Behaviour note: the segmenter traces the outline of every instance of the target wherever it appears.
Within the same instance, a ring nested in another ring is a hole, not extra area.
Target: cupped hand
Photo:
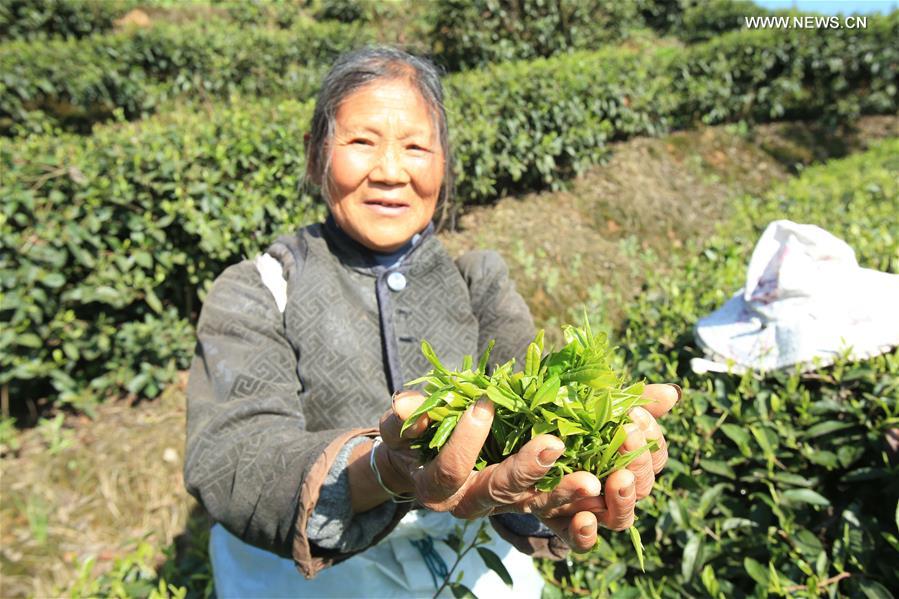
[[[527,443],[515,454],[480,471],[473,470],[478,456],[489,434],[494,412],[493,404],[485,397],[474,404],[461,417],[452,434],[435,459],[423,466],[408,444],[427,429],[428,420],[425,415],[401,435],[400,431],[405,420],[425,398],[418,392],[401,392],[394,397],[393,407],[381,418],[380,431],[383,442],[375,456],[385,483],[394,492],[412,492],[423,506],[436,511],[447,511],[460,518],[470,519],[505,512],[531,513],[541,519],[575,551],[587,551],[595,544],[598,524],[619,531],[633,523],[635,502],[649,493],[656,474],[667,461],[667,446],[655,418],[667,413],[680,396],[679,388],[669,385],[647,385],[645,394],[652,402],[632,411],[628,437],[620,451],[637,449],[653,438],[658,442],[658,449],[633,461],[626,470],[617,471],[608,477],[604,496],[600,481],[592,473],[581,471],[566,475],[552,492],[539,492],[533,487],[549,470],[564,450],[563,441],[551,435],[539,435]]]

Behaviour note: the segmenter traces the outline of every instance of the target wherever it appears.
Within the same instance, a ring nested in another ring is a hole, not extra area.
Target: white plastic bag
[[[828,365],[844,352],[856,360],[880,354],[899,344],[899,276],[859,267],[854,251],[843,241],[817,226],[779,220],[769,224],[754,249],[748,268],[745,286],[721,308],[698,322],[694,336],[708,358],[692,360],[691,365],[696,372],[730,370],[737,373],[750,369],[763,371],[799,365],[805,369]]]

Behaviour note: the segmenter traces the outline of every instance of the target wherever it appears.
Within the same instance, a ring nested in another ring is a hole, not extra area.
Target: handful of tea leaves
[[[630,422],[629,409],[650,401],[642,397],[644,383],[627,384],[612,367],[613,351],[605,334],[592,335],[588,322],[583,327],[565,326],[563,330],[566,345],[560,350],[543,354],[543,331],[539,332],[527,350],[523,371],[513,372],[515,359],[497,367],[487,375],[488,360],[493,346],[492,340],[474,369],[472,356],[465,357],[459,371],[451,371],[442,364],[427,341],[422,341],[422,352],[434,367],[426,376],[409,382],[406,386],[424,383],[426,399],[404,423],[403,431],[425,413],[430,421],[428,428],[412,445],[423,452],[425,461],[432,460],[450,436],[459,419],[467,408],[485,394],[492,400],[496,407],[491,433],[480,454],[476,466],[479,471],[489,464],[499,463],[537,435],[548,433],[561,438],[567,447],[550,470],[536,485],[540,491],[549,491],[556,487],[565,474],[581,470],[591,472],[601,479],[626,466],[642,452],[656,449],[654,442],[638,450],[625,453],[618,452],[627,437],[624,425]],[[642,568],[642,546],[636,528],[631,527],[631,535]]]

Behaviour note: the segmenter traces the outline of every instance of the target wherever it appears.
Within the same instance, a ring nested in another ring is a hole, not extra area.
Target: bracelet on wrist
[[[370,452],[370,467],[379,485],[390,497],[394,503],[408,503],[416,500],[415,496],[410,494],[399,494],[392,491],[387,487],[383,481],[377,466],[375,456],[375,452],[378,446],[383,442],[381,436],[377,436],[373,439],[373,443]]]

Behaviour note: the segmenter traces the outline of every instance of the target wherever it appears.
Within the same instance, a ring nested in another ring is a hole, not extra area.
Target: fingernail
[[[588,525],[587,525],[580,528],[579,533],[580,536],[586,538],[590,537],[592,534],[592,526]]]
[[[682,388],[678,385],[673,383],[668,383],[668,385],[674,388],[677,394],[677,401],[681,401],[680,400],[682,396],[683,392]]]
[[[551,467],[564,451],[564,445],[562,446],[551,446],[543,449],[538,455],[537,460],[539,465],[546,468]]]
[[[392,404],[394,413],[399,414],[406,412],[405,408],[402,409],[399,407],[402,402],[412,399],[415,395],[419,395],[417,392],[408,390],[399,390],[392,395]]]
[[[577,496],[582,498],[593,497],[598,497],[601,492],[601,485],[596,485],[600,488],[597,491],[596,488],[590,489],[592,488],[584,487],[578,488],[576,492]]]
[[[645,432],[650,426],[650,422],[649,418],[651,415],[644,408],[636,407],[631,410],[629,417]]]
[[[635,486],[633,483],[629,485],[620,489],[619,490],[619,496],[623,498],[628,498],[635,493]]]
[[[484,396],[475,403],[472,414],[476,419],[484,421],[491,419],[493,414],[490,408],[490,399]]]

